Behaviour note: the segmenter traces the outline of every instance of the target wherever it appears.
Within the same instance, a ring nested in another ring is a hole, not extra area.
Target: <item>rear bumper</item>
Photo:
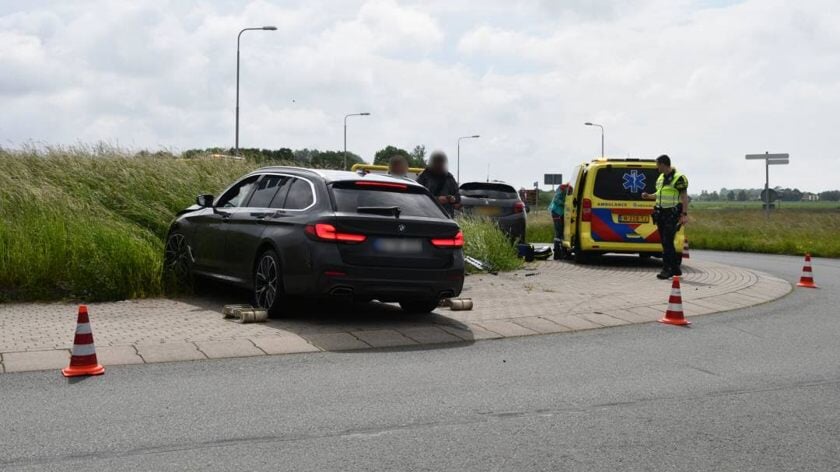
[[[384,267],[364,266],[348,264],[343,261],[336,247],[328,244],[319,244],[313,252],[312,271],[296,280],[288,280],[286,285],[290,294],[312,296],[338,296],[375,299],[387,302],[406,300],[423,300],[456,297],[462,292],[464,281],[464,266],[463,251],[454,250],[452,261],[447,267],[436,269],[413,269],[398,267]]]
[[[424,270],[408,272],[404,269],[397,271],[390,269],[372,270],[368,268],[361,269],[357,267],[344,267],[322,273],[318,278],[317,287],[317,295],[330,296],[351,296],[355,298],[369,298],[387,302],[393,302],[405,300],[424,300],[457,297],[463,289],[464,277],[463,269],[459,270],[433,271]]]
[[[595,241],[587,234],[581,235],[580,244],[581,250],[588,252],[613,253],[639,253],[662,254],[662,245],[659,243],[636,243],[614,242]],[[684,240],[684,231],[681,229],[677,234],[675,238],[675,246],[678,253],[682,252]]]

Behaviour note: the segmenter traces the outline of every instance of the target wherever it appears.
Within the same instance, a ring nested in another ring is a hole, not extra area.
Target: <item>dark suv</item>
[[[282,312],[284,295],[337,296],[363,301],[399,302],[404,311],[422,313],[433,311],[441,299],[460,295],[464,281],[463,236],[457,224],[449,218],[424,187],[414,182],[373,174],[362,175],[343,171],[325,171],[288,167],[268,167],[250,173],[225,190],[217,200],[211,194],[197,197],[196,204],[178,214],[169,231],[165,251],[165,270],[182,281],[196,275],[215,278],[252,290],[254,304],[276,315]]]

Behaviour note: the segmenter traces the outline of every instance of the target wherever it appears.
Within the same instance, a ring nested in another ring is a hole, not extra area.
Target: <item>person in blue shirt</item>
[[[548,208],[553,221],[555,235],[554,240],[554,259],[557,260],[561,258],[560,253],[564,230],[564,220],[565,200],[568,189],[568,184],[561,184],[557,190]]]

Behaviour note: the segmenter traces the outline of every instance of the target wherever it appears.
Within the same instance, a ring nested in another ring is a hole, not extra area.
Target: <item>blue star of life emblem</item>
[[[630,191],[632,193],[637,193],[643,190],[645,186],[646,175],[635,170],[632,170],[628,173],[623,174],[623,188]]]

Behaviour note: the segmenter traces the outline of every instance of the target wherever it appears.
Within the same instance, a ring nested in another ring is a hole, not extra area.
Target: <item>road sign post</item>
[[[748,160],[765,160],[765,185],[764,192],[762,192],[762,199],[764,202],[766,217],[769,218],[770,212],[770,200],[769,175],[769,165],[785,165],[789,164],[789,154],[785,153],[773,154],[766,152],[763,154],[748,154],[744,157]]]

